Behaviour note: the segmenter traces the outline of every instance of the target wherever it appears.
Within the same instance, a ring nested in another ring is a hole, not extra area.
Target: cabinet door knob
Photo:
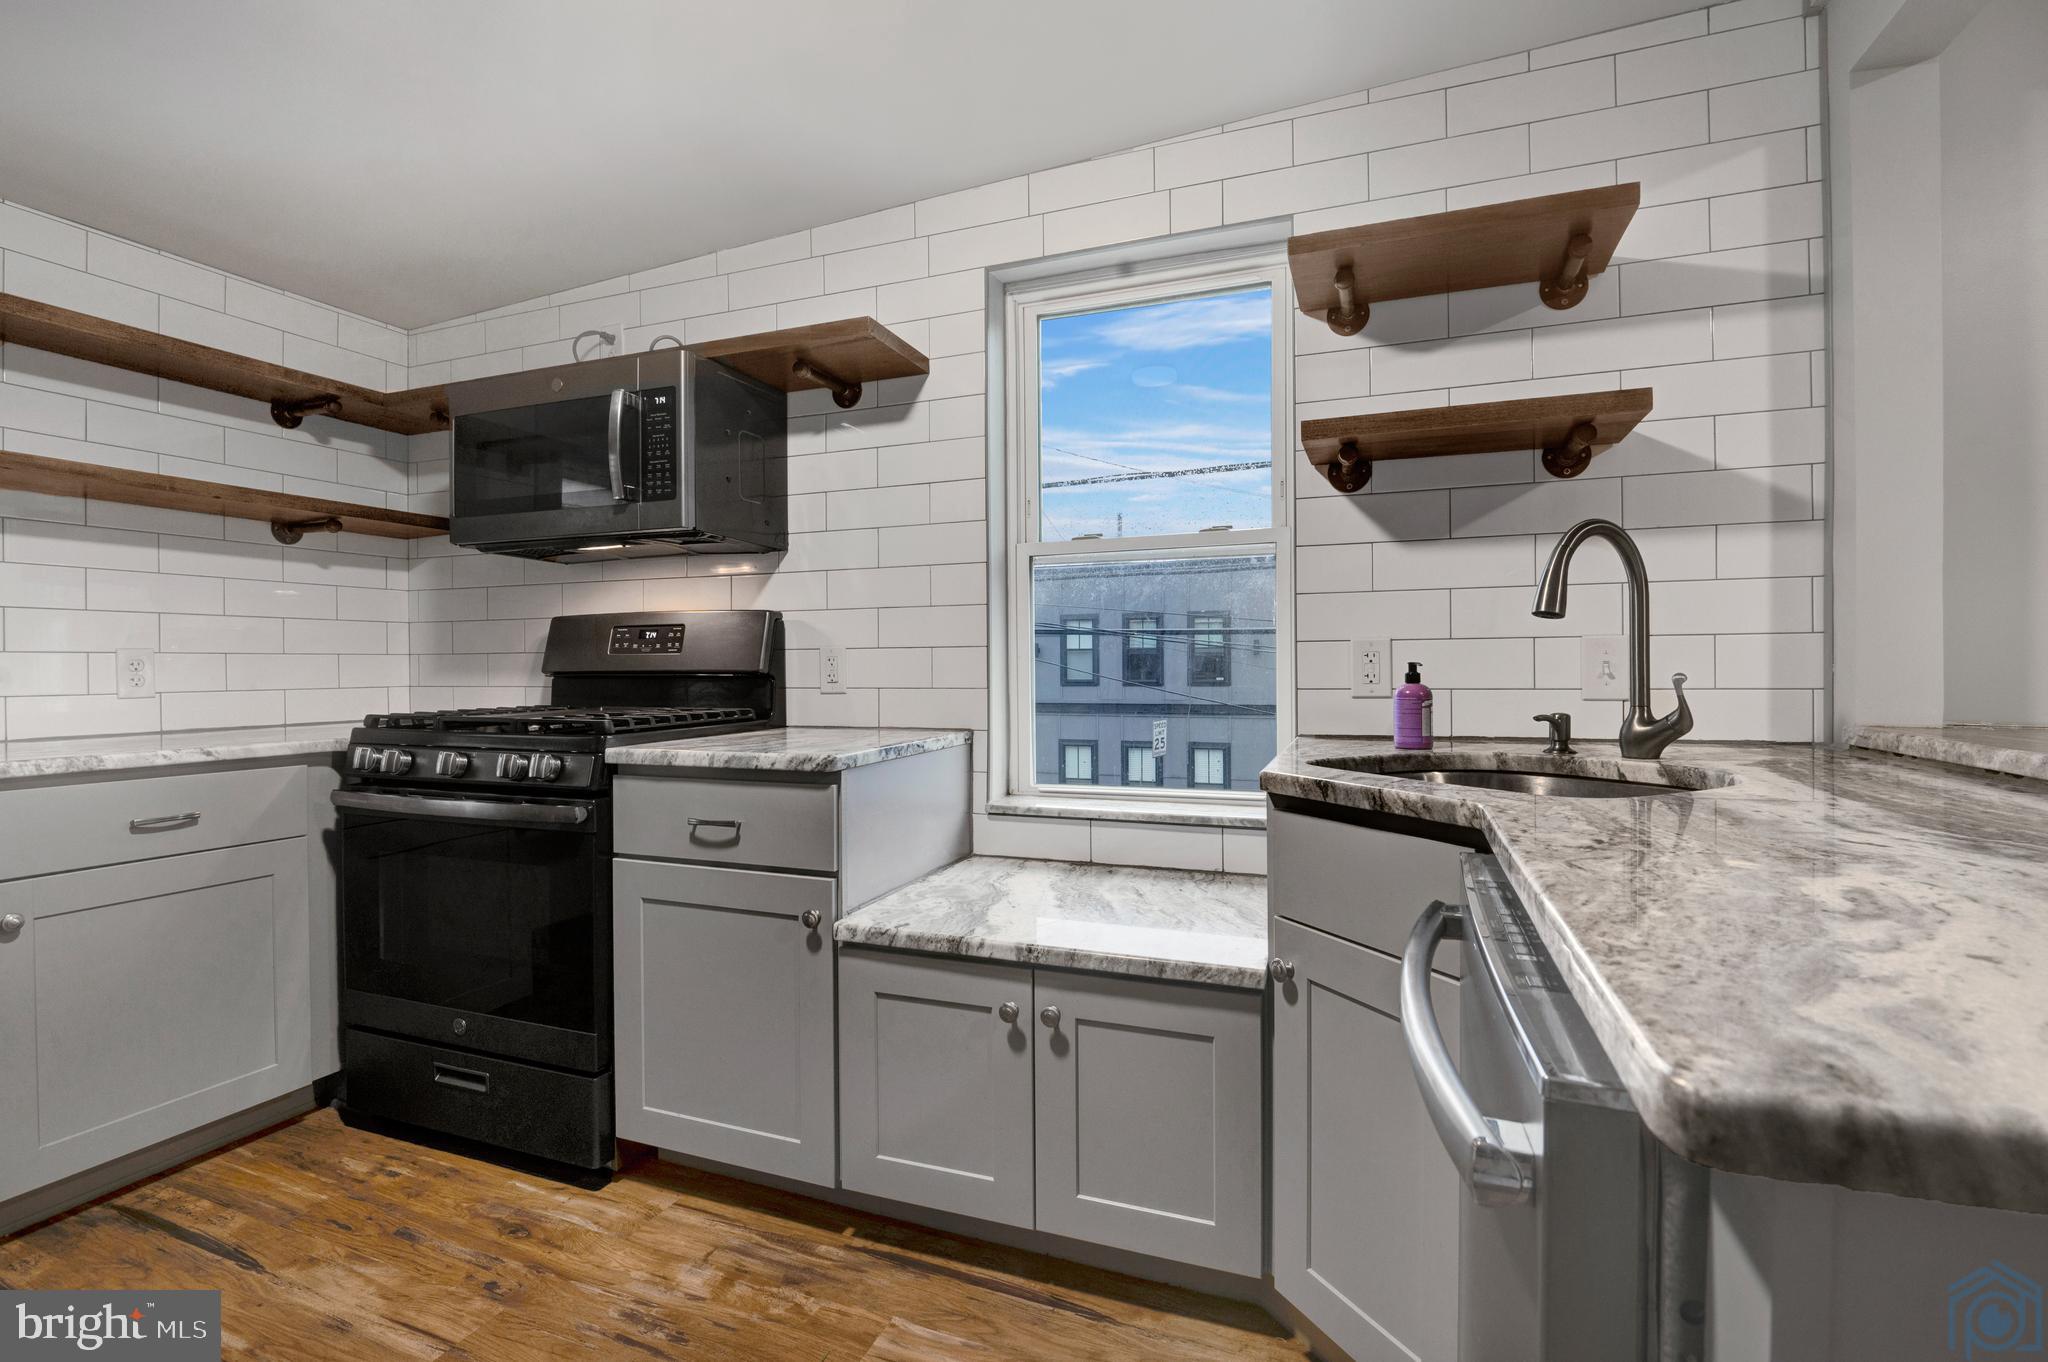
[[[11,934],[21,931],[25,925],[25,918],[19,913],[9,913],[0,917],[0,933]]]
[[[1049,1028],[1057,1028],[1060,1018],[1060,1009],[1052,1004],[1040,1010],[1039,1018],[1043,1025]]]
[[[800,917],[800,922],[806,929],[815,929],[820,925],[822,918],[820,911],[815,909],[803,911]]]
[[[1291,982],[1296,974],[1294,964],[1276,956],[1270,961],[1268,969],[1271,978],[1277,983],[1283,983]]]
[[[1001,1020],[1006,1023],[1015,1023],[1021,1013],[1019,1007],[1015,1002],[1005,1002],[998,1008],[998,1014]]]

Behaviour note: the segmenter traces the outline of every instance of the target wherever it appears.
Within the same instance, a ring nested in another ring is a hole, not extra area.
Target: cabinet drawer
[[[294,765],[6,790],[0,792],[0,858],[5,860],[5,878],[18,878],[304,835],[308,827],[305,767]]]
[[[1269,808],[1269,902],[1273,914],[1398,957],[1416,920],[1433,899],[1455,904],[1465,902],[1459,847],[1447,843]],[[1462,972],[1462,945],[1448,942],[1435,956],[1435,970],[1457,978]]]
[[[616,852],[621,855],[826,872],[837,870],[837,787],[833,785],[730,779],[674,778],[623,778],[618,781],[614,809]]]

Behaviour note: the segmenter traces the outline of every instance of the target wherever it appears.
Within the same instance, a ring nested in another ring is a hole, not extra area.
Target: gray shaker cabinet
[[[1262,998],[1258,992],[1054,971],[1036,972],[1037,1226],[1040,1230],[1248,1276],[1263,1270],[1261,1171],[1263,1164]]]
[[[289,1093],[312,1078],[306,839],[295,836],[271,841],[0,883],[0,1186],[1,1202]],[[286,824],[303,828],[305,816],[294,786]]]
[[[888,954],[848,949],[840,961],[841,1179],[847,1189],[1026,1229],[1033,1224],[1033,972],[1026,966]]]
[[[1454,1362],[1458,1355],[1457,1302],[1461,1186],[1427,1116],[1409,1067],[1400,1020],[1398,959],[1290,920],[1272,922],[1274,955],[1292,967],[1292,978],[1274,988],[1272,1268],[1278,1291],[1358,1362]],[[1439,975],[1433,979],[1436,1012],[1455,1057],[1458,982]]]
[[[840,954],[842,1179],[845,1187],[903,1202],[1249,1276],[1262,1272],[1262,996],[1254,991],[849,948]]]
[[[833,956],[830,938],[838,882],[827,878],[619,858],[614,862],[617,1135],[669,1150],[827,1186],[835,1179]]]

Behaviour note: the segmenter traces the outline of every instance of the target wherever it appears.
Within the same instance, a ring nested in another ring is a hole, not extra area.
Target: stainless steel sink
[[[1389,752],[1321,758],[1309,764],[1433,783],[1554,797],[1619,799],[1664,796],[1729,786],[1736,778],[1729,772],[1691,765],[1584,755],[1560,757],[1529,752],[1469,750],[1462,752]]]
[[[1580,775],[1549,774],[1507,770],[1440,768],[1411,772],[1389,773],[1432,783],[1457,785],[1549,796],[1577,798],[1629,798],[1686,793],[1689,787],[1674,785]]]

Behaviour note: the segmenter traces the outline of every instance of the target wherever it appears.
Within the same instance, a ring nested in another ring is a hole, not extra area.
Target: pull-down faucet
[[[1595,517],[1575,524],[1558,542],[1539,582],[1532,614],[1543,619],[1562,619],[1566,613],[1568,564],[1586,539],[1600,537],[1611,543],[1620,558],[1627,577],[1629,665],[1629,702],[1619,733],[1620,754],[1626,758],[1657,759],[1669,744],[1691,730],[1694,721],[1684,693],[1685,673],[1672,676],[1678,708],[1661,719],[1651,713],[1649,673],[1650,646],[1648,577],[1640,552],[1628,533],[1612,521]]]

